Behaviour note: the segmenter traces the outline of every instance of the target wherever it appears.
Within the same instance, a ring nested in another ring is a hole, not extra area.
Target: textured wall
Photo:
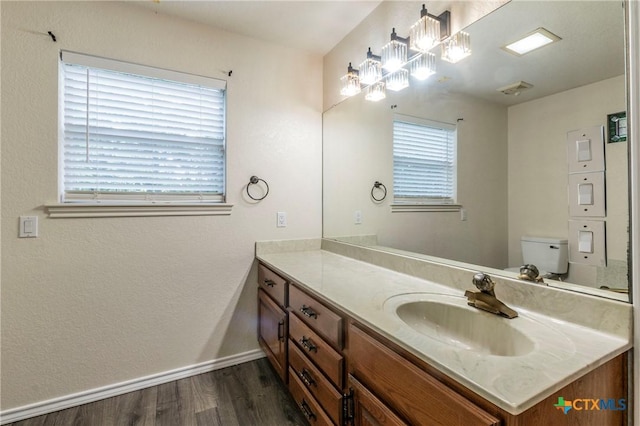
[[[100,2],[2,2],[2,170],[2,410],[16,407],[256,349],[256,312],[253,260],[255,240],[319,237],[321,232],[321,159],[322,57],[156,14],[124,3]],[[228,81],[228,201],[234,204],[232,216],[77,219],[48,219],[42,205],[57,201],[58,112],[58,50],[68,50],[225,79],[227,70],[234,70]],[[248,203],[242,195],[245,184],[253,173],[267,180],[272,188],[268,198],[257,204]],[[36,239],[17,239],[19,215],[39,215],[41,236]],[[275,228],[277,211],[287,211],[289,227]],[[45,35],[49,29],[57,35],[58,44]]]

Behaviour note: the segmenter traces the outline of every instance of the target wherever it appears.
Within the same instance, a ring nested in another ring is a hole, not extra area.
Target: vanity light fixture
[[[451,63],[455,63],[463,59],[471,54],[470,39],[469,34],[463,31],[461,31],[445,40],[442,44],[442,59]]]
[[[382,47],[382,52],[381,56],[382,62],[382,68],[389,72],[393,72],[400,69],[407,61],[408,39],[406,38],[399,37],[393,27],[391,35],[391,41]]]
[[[385,84],[382,80],[378,82],[373,84],[369,86],[365,89],[365,99],[374,102],[376,102],[386,98]]]
[[[386,80],[386,86],[388,90],[399,91],[409,86],[409,71],[403,68],[401,68],[388,76]]]
[[[358,70],[352,67],[351,63],[349,63],[348,68],[347,74],[341,78],[341,89],[340,93],[344,96],[352,96],[358,94],[361,90]]]
[[[443,39],[449,36],[450,18],[450,12],[445,10],[440,16],[435,16],[428,13],[424,4],[422,4],[421,17],[410,29],[410,49],[422,52],[426,52],[439,43]]]
[[[502,49],[517,56],[521,56],[542,47],[560,40],[560,37],[543,28],[541,27],[524,36],[518,40],[502,47]]]
[[[411,75],[415,78],[419,80],[424,80],[436,73],[435,58],[435,54],[429,52],[422,54],[416,59],[411,62]]]
[[[367,59],[360,64],[359,68],[360,84],[370,85],[378,81],[382,78],[381,57],[373,54],[370,47],[369,48],[367,54]]]
[[[365,61],[360,64],[359,69],[354,69],[350,62],[347,74],[341,78],[341,96],[353,96],[361,92],[361,84],[366,90],[366,99],[376,101],[384,98],[386,89],[397,91],[401,90],[409,86],[409,68],[414,79],[424,80],[435,73],[435,55],[428,51],[439,44],[443,44],[443,59],[454,62],[470,54],[470,38],[468,34],[461,32],[450,38],[450,28],[451,14],[448,10],[437,16],[428,13],[423,3],[420,18],[410,29],[410,35],[405,38],[398,36],[394,27],[390,36],[390,41],[382,47],[380,56],[375,55],[369,47]]]

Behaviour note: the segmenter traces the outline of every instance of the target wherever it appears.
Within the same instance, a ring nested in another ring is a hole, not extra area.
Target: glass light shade
[[[382,60],[382,67],[389,72],[393,72],[401,68],[407,61],[407,44],[397,40],[392,40],[382,48],[382,52],[381,56]]]
[[[361,92],[360,81],[358,71],[353,69],[349,63],[348,72],[345,76],[341,77],[341,88],[340,93],[344,96],[353,96]]]
[[[435,63],[435,54],[431,53],[425,53],[421,55],[411,63],[411,75],[415,78],[420,80],[424,80],[436,72]]]
[[[451,63],[455,63],[468,56],[471,54],[470,41],[470,37],[468,33],[460,32],[451,37],[442,44],[442,59]]]
[[[366,93],[365,95],[365,99],[371,101],[376,102],[386,98],[385,86],[385,82],[379,82],[369,86],[365,89]]]
[[[400,69],[395,72],[391,74],[386,77],[386,86],[388,90],[399,91],[409,86],[409,71],[405,69]]]
[[[381,65],[380,61],[371,58],[367,58],[364,62],[360,64],[359,68],[359,72],[360,82],[366,85],[370,85],[381,79],[382,75]]]
[[[410,28],[410,49],[424,52],[428,51],[440,41],[440,21],[431,17],[432,16],[425,15]]]

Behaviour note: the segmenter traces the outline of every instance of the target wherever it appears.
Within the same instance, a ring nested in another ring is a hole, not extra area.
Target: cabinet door
[[[286,362],[286,356],[287,314],[262,290],[258,290],[258,339],[261,346],[274,368],[280,376],[282,380],[286,382],[287,373]]]
[[[443,426],[498,426],[500,421],[407,360],[358,327],[350,323],[348,331],[348,355],[351,373],[360,380],[390,407],[409,422],[416,425]]]
[[[397,416],[381,401],[374,395],[363,385],[352,376],[348,375],[349,387],[352,392],[353,402],[353,426],[407,426],[407,424]]]

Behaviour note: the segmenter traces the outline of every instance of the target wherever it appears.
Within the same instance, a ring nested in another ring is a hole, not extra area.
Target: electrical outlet
[[[362,224],[362,211],[360,210],[356,210],[354,213],[354,223],[357,224]]]
[[[466,209],[461,209],[460,212],[460,220],[462,221],[466,221],[467,219],[467,213]]]
[[[287,216],[286,212],[277,212],[277,227],[286,227],[287,225]]]

